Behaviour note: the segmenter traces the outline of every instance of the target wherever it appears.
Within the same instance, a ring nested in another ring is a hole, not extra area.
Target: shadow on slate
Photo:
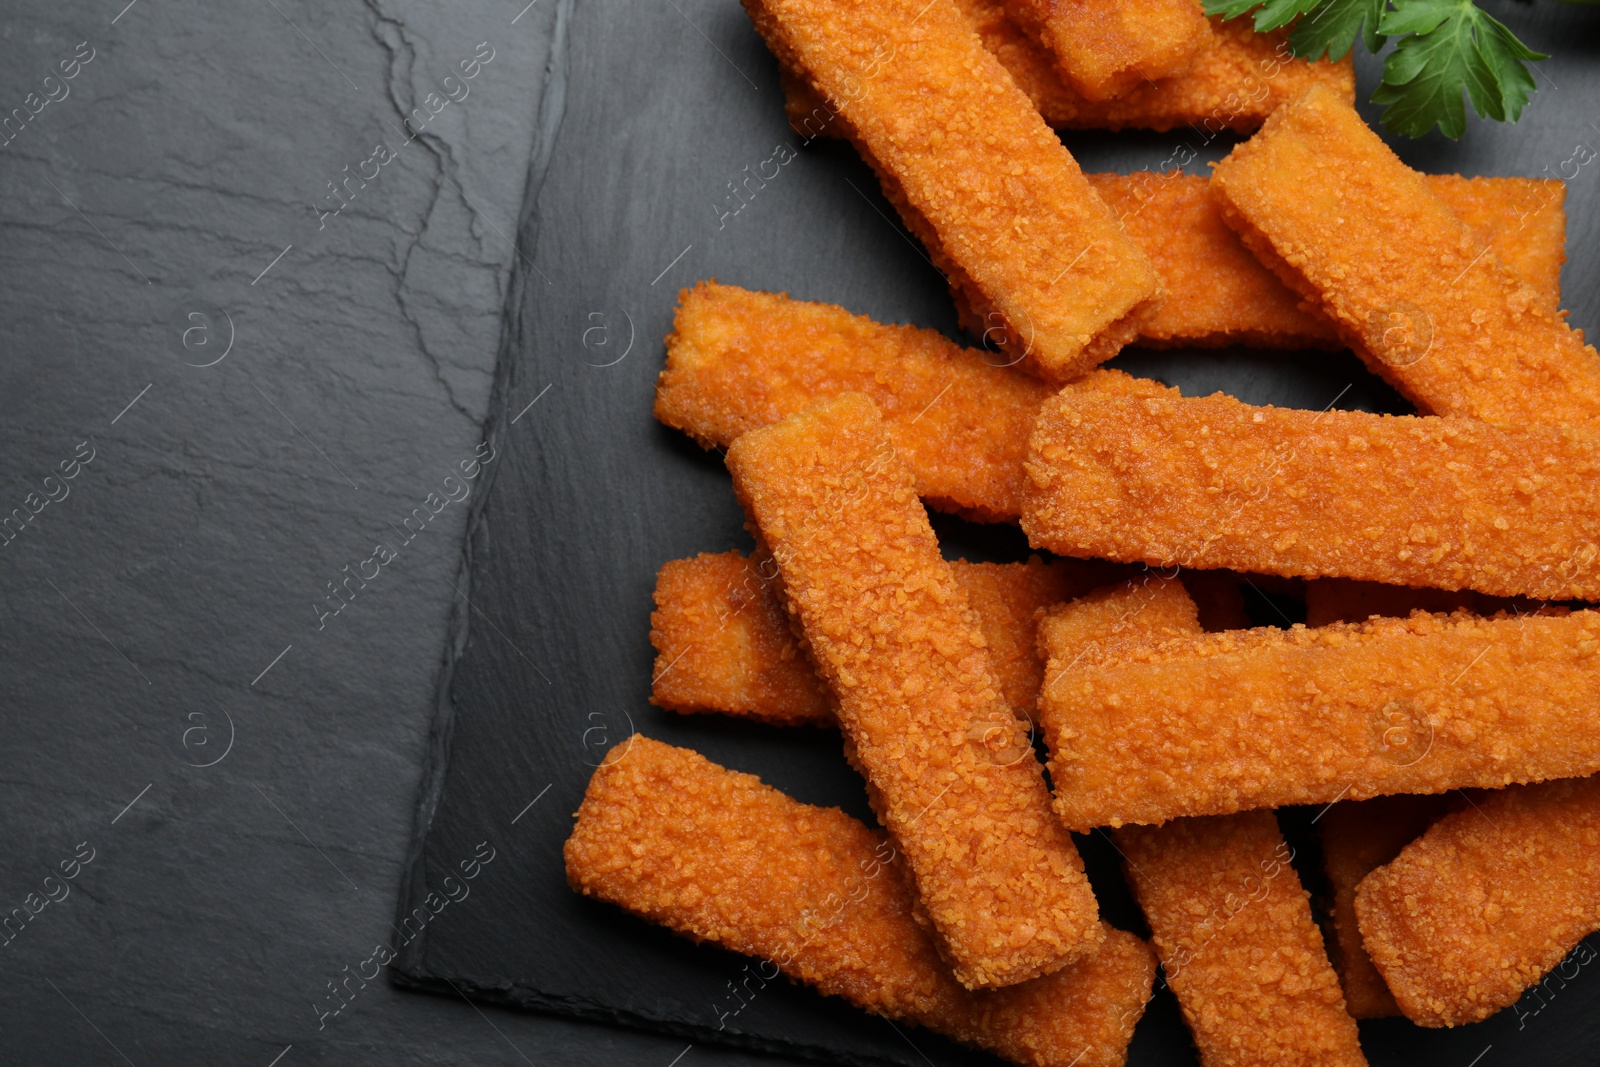
[[[668,559],[750,545],[720,455],[704,452],[651,418],[653,388],[679,287],[707,278],[833,302],[881,320],[955,330],[944,282],[901,227],[853,150],[834,143],[801,146],[784,121],[775,67],[738,5],[722,0],[654,5],[558,0],[558,40],[519,233],[523,255],[511,296],[487,435],[499,451],[492,485],[472,519],[462,573],[471,604],[458,603],[397,926],[486,839],[497,851],[463,903],[442,909],[402,950],[394,971],[400,984],[830,1062],[907,1065],[995,1062],[921,1030],[896,1026],[780,980],[743,1002],[730,995],[748,960],[688,941],[570,892],[560,852],[590,773],[606,750],[634,730],[694,749],[811,803],[833,804],[870,821],[861,785],[843,762],[837,733],[666,714],[648,703],[653,657],[648,638],[654,573]],[[1406,404],[1347,353],[1126,352],[1114,364],[1202,395],[1219,389],[1256,403],[1403,412]],[[1363,1025],[1372,1062],[1465,1064],[1490,1042],[1522,1063],[1563,1062],[1600,1003],[1600,979],[1583,974],[1521,1035],[1512,1011],[1483,1026],[1431,1033],[1394,1020]],[[1535,173],[1568,157],[1599,76],[1579,58],[1548,70],[1566,89],[1538,98],[1519,127],[1475,124],[1463,145],[1427,140],[1401,149],[1423,169]],[[1181,141],[1196,150],[1195,173],[1231,146],[1182,133],[1067,136],[1085,170],[1157,169]],[[1160,991],[1135,1036],[1132,1064],[1192,1064],[1195,1057],[1171,993]],[[948,551],[986,559],[1017,559],[1028,550],[1017,532],[934,517]],[[1143,928],[1103,834],[1080,839],[1108,918],[1133,930]],[[1577,325],[1595,314],[1580,280],[1592,286],[1597,254],[1574,222],[1567,276]],[[1578,17],[1536,14],[1513,25],[1529,39],[1556,40]],[[735,199],[733,188],[769,160],[779,173]],[[1576,221],[1596,198],[1573,184],[1568,205]]]

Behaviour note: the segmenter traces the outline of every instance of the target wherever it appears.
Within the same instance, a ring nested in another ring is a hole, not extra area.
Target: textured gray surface
[[[95,457],[0,555],[0,905],[9,914],[84,840],[95,858],[0,950],[0,1063],[668,1063],[682,1043],[397,991],[371,980],[337,1016],[327,982],[344,978],[389,937],[456,584],[465,504],[451,503],[409,545],[394,530],[480,443],[555,6],[544,0],[517,18],[524,3],[22,2],[0,15],[0,104],[63,94],[57,65],[87,41],[66,96],[45,106],[0,153],[0,511],[9,514],[84,440]],[[327,583],[364,564],[379,540],[399,551],[349,606],[317,628]],[[350,202],[319,224],[330,182],[360,171],[386,141],[395,154]],[[395,128],[427,92],[458,96],[409,145]],[[187,312],[222,309],[232,317],[234,344],[221,363],[226,318],[208,345]],[[465,82],[440,83],[484,41],[494,56]]]

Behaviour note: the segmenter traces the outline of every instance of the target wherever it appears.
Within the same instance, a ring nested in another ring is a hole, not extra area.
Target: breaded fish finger
[[[658,573],[650,639],[657,652],[651,702],[680,713],[715,712],[744,716],[783,725],[837,725],[831,694],[792,632],[770,556],[753,559],[735,551],[667,562]],[[1119,567],[1094,561],[1058,560],[1045,563],[1036,556],[1021,564],[952,562],[953,575],[965,591],[988,644],[991,666],[1006,705],[1032,717],[1044,666],[1036,653],[1035,611],[1078,596],[1112,579]]]
[[[878,174],[886,194],[981,320],[993,315],[1030,367],[1050,380],[1069,381],[1106,360],[1136,336],[1140,321],[1158,302],[1160,281],[1144,252],[1128,237],[1082,175],[1078,165],[996,59],[986,51],[952,0],[883,0],[871,4],[832,0],[747,0],[746,9],[781,63],[802,76],[836,109],[841,127]]]
[[[1393,860],[1404,847],[1423,834],[1434,821],[1450,810],[1459,794],[1432,795],[1399,794],[1362,801],[1335,803],[1319,814],[1316,821],[1331,898],[1331,917],[1334,934],[1331,951],[1351,1016],[1359,1020],[1400,1015],[1399,1008],[1364,948],[1354,908],[1357,885],[1373,870]]]
[[[1001,697],[980,627],[938,546],[907,467],[899,461],[875,406],[862,394],[845,394],[737,438],[726,456],[737,495],[777,561],[785,595],[804,632],[815,663],[836,697],[841,725],[880,801],[879,818],[904,849],[918,889],[957,979],[970,988],[1007,985],[1045,974],[1092,951],[1100,936],[1096,905],[1071,837],[1051,815],[1048,791],[1020,720]]]
[[[1458,610],[1466,610],[1481,615],[1491,615],[1501,611],[1534,610],[1538,605],[1521,604],[1514,598],[1495,597],[1466,590],[1450,591],[1335,578],[1324,578],[1305,582],[1306,625],[1314,627],[1334,622],[1362,622],[1375,615],[1404,619],[1414,611],[1446,614]]]
[[[1325,85],[1346,100],[1355,98],[1352,60],[1307,62],[1293,57],[1284,32],[1256,33],[1246,21],[1210,20],[1211,30],[1182,76],[1137,84],[1119,97],[1099,102],[1088,101],[1063,81],[1049,52],[1004,15],[1003,0],[956,0],[964,17],[1052,127],[1079,129],[1111,129],[1138,128],[1162,131],[1191,126],[1205,143],[1224,130],[1253,132],[1274,109],[1315,83]],[[783,70],[781,77],[790,124],[804,139],[840,136],[835,112],[801,79]],[[1195,158],[1195,148],[1185,141],[1168,162],[1183,165]]]
[[[1367,950],[1405,1016],[1423,1026],[1451,1026],[1478,1021],[1509,1005],[1561,961],[1586,935],[1600,929],[1600,778],[1587,778],[1505,789],[1482,798],[1472,807],[1444,817],[1387,865],[1368,874],[1355,893],[1355,910]]]
[[[1034,378],[997,366],[1007,358],[958,345],[934,330],[881,324],[838,307],[708,281],[682,292],[657,389],[654,414],[663,422],[689,434],[705,447],[724,448],[744,431],[770,424],[818,400],[849,391],[865,393],[879,406],[898,455],[914,470],[919,493],[931,507],[982,521],[1014,521],[1020,511],[1028,437],[1042,402],[1056,390]],[[1133,395],[1178,395],[1176,390],[1117,371],[1097,369],[1070,387]]]
[[[1148,1001],[1155,965],[1149,948],[1133,935],[1105,926],[1101,946],[1083,961],[1027,983],[1001,990],[970,992],[954,982],[929,937],[910,916],[915,903],[890,840],[837,810],[801,804],[750,775],[727,770],[690,751],[635,735],[615,748],[592,777],[564,853],[572,887],[691,937],[762,958],[751,979],[754,993],[781,973],[879,1015],[923,1026],[1019,1063],[1044,1067],[1121,1067],[1134,1026]]]
[[[1066,390],[1045,403],[1031,439],[1022,525],[1032,544],[1064,555],[1307,577],[1336,577],[1544,599],[1600,599],[1600,434],[1572,426],[1497,427],[1472,419],[1254,407],[1220,394],[1202,398],[1119,398]]]
[[[1292,855],[1270,810],[1178,820],[1159,827],[1123,827],[1115,835],[1129,881],[1151,927],[1153,944],[1196,1043],[1203,1067],[1326,1067],[1365,1064],[1357,1032],[1310,909],[1309,898],[1290,862]]]
[[[1089,180],[1150,258],[1163,278],[1166,295],[1159,309],[1140,329],[1139,344],[1152,347],[1242,344],[1277,348],[1341,347],[1336,325],[1316,309],[1304,307],[1302,299],[1256,259],[1226,223],[1204,176],[1143,171],[1130,174],[1089,174]],[[1425,183],[1483,242],[1526,279],[1554,309],[1560,304],[1559,276],[1565,257],[1564,183],[1559,180],[1511,178],[1464,178],[1454,175],[1428,175]]]
[[[1047,49],[1056,59],[1056,69],[1070,85],[1088,101],[1103,101],[1116,97],[1139,84],[1181,74],[1190,64],[1211,33],[1201,5],[1194,0],[1115,0],[1109,3],[1086,0],[1003,0],[1007,16]]]
[[[1566,615],[1492,619],[1414,615],[1408,619],[1283,630],[1267,628],[1168,640],[1158,648],[1047,683],[1040,700],[1040,718],[1048,741],[1056,810],[1067,827],[1081,833],[1101,825],[1158,824],[1171,818],[1406,793],[1435,793],[1583,775],[1600,771],[1600,738],[1591,727],[1592,709],[1600,704],[1600,614],[1586,609]]]
[[[1329,316],[1366,364],[1427,413],[1469,416],[1504,425],[1589,422],[1600,416],[1600,356],[1514,271],[1364,124],[1350,104],[1316,87],[1275,113],[1257,134],[1216,167],[1211,178],[1226,219],[1253,252]]]

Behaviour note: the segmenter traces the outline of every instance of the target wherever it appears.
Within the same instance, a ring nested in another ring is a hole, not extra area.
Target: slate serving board
[[[474,882],[474,906],[444,909],[400,954],[399,982],[721,1043],[843,1063],[991,1063],[991,1059],[780,982],[768,985],[740,1011],[728,991],[747,961],[675,936],[569,892],[560,853],[587,779],[605,750],[634,730],[697,750],[811,803],[835,804],[870,819],[860,784],[842,761],[837,733],[666,714],[648,703],[653,654],[648,637],[654,574],[667,559],[750,545],[721,460],[653,421],[649,409],[678,290],[703,277],[837,303],[880,320],[956,330],[945,285],[881,197],[871,173],[846,145],[820,143],[798,151],[748,204],[730,213],[729,184],[799,141],[784,123],[775,64],[732,0],[668,0],[660,4],[558,0],[558,36],[519,238],[523,256],[510,302],[488,434],[499,453],[466,544],[471,604],[451,640],[411,868],[396,915],[407,916],[488,835],[499,850],[492,876]],[[1551,6],[1495,10],[1528,40],[1558,54],[1540,70],[1541,91],[1517,127],[1475,122],[1459,145],[1436,138],[1396,145],[1421,170],[1570,177],[1567,303],[1578,326],[1598,323],[1593,213],[1599,164],[1573,171],[1574,145],[1600,144],[1600,14]],[[1199,395],[1220,389],[1251,402],[1405,412],[1406,405],[1347,353],[1128,351],[1114,364]],[[1565,1063],[1592,1039],[1600,980],[1580,974],[1536,1016],[1519,1009],[1477,1026],[1431,1033],[1394,1019],[1362,1026],[1373,1063]],[[1182,142],[1196,149],[1195,172],[1232,146],[1188,130],[1165,134],[1074,134],[1065,139],[1088,171],[1156,168]],[[1137,1065],[1195,1062],[1173,999],[1162,992],[1137,1032],[1131,1062]],[[1010,560],[1027,552],[1019,531],[934,518],[949,555]],[[1108,845],[1097,836],[1081,839],[1107,917],[1142,931]],[[1251,595],[1262,623],[1295,606]],[[1309,846],[1302,812],[1284,816],[1291,838]],[[1302,848],[1301,875],[1316,889],[1315,847]],[[1361,94],[1371,93],[1376,67],[1363,63]]]

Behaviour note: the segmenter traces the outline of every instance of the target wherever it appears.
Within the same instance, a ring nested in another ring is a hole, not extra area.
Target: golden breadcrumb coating
[[[1097,591],[1046,610],[1038,621],[1038,655],[1045,660],[1046,689],[1041,691],[1039,707],[1043,712],[1045,693],[1061,686],[1071,686],[1074,672],[1121,659],[1172,638],[1201,633],[1197,606],[1181,581],[1152,572]],[[1053,724],[1047,715],[1041,719],[1048,741]]]
[[[1125,872],[1151,927],[1153,944],[1193,1036],[1203,1067],[1328,1067],[1365,1064],[1357,1032],[1310,908],[1309,898],[1290,862],[1292,854],[1271,811],[1252,811],[1229,815],[1177,820],[1161,827],[1123,827],[1114,836],[1125,859]]]
[[[1042,768],[1029,747],[1027,725],[1003,701],[989,661],[986,639],[917,499],[911,471],[898,459],[876,408],[862,393],[847,393],[737,438],[726,455],[736,492],[777,562],[789,606],[799,620],[819,672],[835,693],[842,727],[881,801],[880,819],[906,852],[920,894],[958,980],[970,988],[1008,985],[1044,974],[1091,952],[1102,936],[1095,903],[1072,839],[1052,816]]]
[[[1148,255],[1163,278],[1166,295],[1157,313],[1140,327],[1139,344],[1155,347],[1240,344],[1280,348],[1341,347],[1335,324],[1314,308],[1302,307],[1302,300],[1254,257],[1224,220],[1206,178],[1175,171],[1088,175],[1089,181]],[[1553,309],[1560,306],[1559,276],[1565,257],[1564,182],[1516,178],[1463,178],[1453,175],[1429,175],[1425,182],[1489,247],[1536,288]]]
[[[1441,819],[1389,864],[1370,873],[1356,889],[1355,910],[1367,950],[1405,1016],[1422,1026],[1451,1026],[1478,1021],[1517,1001],[1523,992],[1563,960],[1581,939],[1600,928],[1600,777],[1505,789],[1477,799],[1471,806]]]
[[[791,629],[770,556],[755,560],[735,551],[667,562],[658,575],[650,639],[657,652],[651,702],[681,713],[720,712],[786,725],[837,725],[831,696]],[[1095,561],[1057,560],[1045,563],[1036,556],[1016,565],[952,561],[953,575],[965,591],[988,644],[991,668],[1006,704],[1032,718],[1044,665],[1037,653],[1034,615],[1039,609],[1069,600],[1113,579],[1120,567]]]
[[[1109,3],[1090,0],[1002,0],[1007,16],[1047,49],[1055,59],[1057,72],[1088,101],[1103,101],[1122,95],[1134,86],[1184,73],[1210,34],[1210,27],[1198,0],[1115,0]]]
[[[1600,416],[1600,357],[1529,282],[1515,272],[1364,124],[1349,102],[1315,88],[1274,114],[1258,134],[1216,166],[1211,179],[1228,222],[1257,256],[1329,316],[1366,364],[1427,413],[1470,416],[1505,425],[1587,422]]]
[[[1120,398],[1067,390],[1045,403],[1031,441],[1022,525],[1032,545],[1065,555],[1307,577],[1334,577],[1550,599],[1600,599],[1600,434],[1568,426],[1497,427],[1468,418],[1400,416],[1250,406],[1220,394],[1202,398]]]
[[[838,114],[837,122],[878,174],[888,198],[981,319],[1005,325],[1009,347],[1050,380],[1068,381],[1111,357],[1137,334],[1138,322],[1159,301],[1159,279],[1145,254],[1125,233],[1084,178],[1076,162],[950,0],[747,0],[746,9],[781,63],[802,76]]]
[[[1140,84],[1120,96],[1101,102],[1089,102],[1061,79],[1050,53],[1004,15],[1003,0],[956,0],[969,23],[1050,125],[1060,128],[1107,129],[1141,128],[1162,131],[1191,126],[1205,142],[1223,130],[1255,131],[1272,111],[1313,84],[1323,84],[1346,100],[1355,98],[1352,59],[1310,62],[1293,58],[1284,32],[1256,33],[1248,20],[1213,21],[1184,75]],[[785,71],[780,74],[790,126],[805,139],[841,136],[832,110],[800,79]],[[1182,165],[1195,157],[1186,139],[1172,160]]]
[[[883,325],[835,306],[703,281],[681,294],[673,332],[666,337],[667,361],[656,386],[655,415],[664,423],[688,433],[705,447],[724,448],[745,431],[778,421],[815,401],[849,391],[865,393],[879,406],[898,455],[913,469],[919,493],[931,507],[982,521],[1014,521],[1020,512],[1028,436],[1041,405],[1055,389],[1033,378],[998,365],[1007,357],[960,346],[932,329]],[[1177,390],[1113,370],[1095,370],[1071,386],[1125,395],[1178,395]]]
[[[1533,611],[1538,605],[1513,598],[1495,597],[1467,590],[1450,591],[1335,578],[1322,578],[1305,583],[1306,625],[1315,627],[1334,622],[1361,622],[1373,616],[1405,618],[1414,610],[1446,614],[1458,610],[1465,610],[1481,615],[1491,615],[1501,611]]]
[[[1155,964],[1148,946],[1132,935],[1105,926],[1101,946],[1089,957],[1050,975],[1002,990],[970,992],[953,981],[926,933],[910,918],[915,899],[898,869],[904,865],[889,839],[837,810],[801,804],[750,775],[727,770],[690,751],[635,735],[617,746],[593,776],[564,851],[569,880],[575,889],[689,936],[761,958],[752,992],[781,973],[877,1014],[922,1026],[1016,1062],[1039,1067],[1122,1067],[1133,1029],[1149,997]]]
[[[1134,651],[1124,661],[1076,670],[1067,680],[1047,682],[1039,700],[1058,812],[1073,831],[1294,804],[1324,804],[1394,793],[1434,793],[1582,775],[1600,770],[1600,741],[1589,721],[1600,699],[1600,613],[1584,610],[1564,615],[1488,619],[1426,615],[1320,627],[1267,628],[1171,639],[1154,650]]]
[[[1335,803],[1319,814],[1316,824],[1331,896],[1330,909],[1334,938],[1330,949],[1351,1015],[1358,1020],[1400,1015],[1395,1001],[1364,948],[1354,909],[1355,892],[1359,882],[1375,869],[1393,860],[1404,847],[1423,834],[1435,820],[1450,810],[1458,794],[1431,795],[1399,794],[1362,801]]]

